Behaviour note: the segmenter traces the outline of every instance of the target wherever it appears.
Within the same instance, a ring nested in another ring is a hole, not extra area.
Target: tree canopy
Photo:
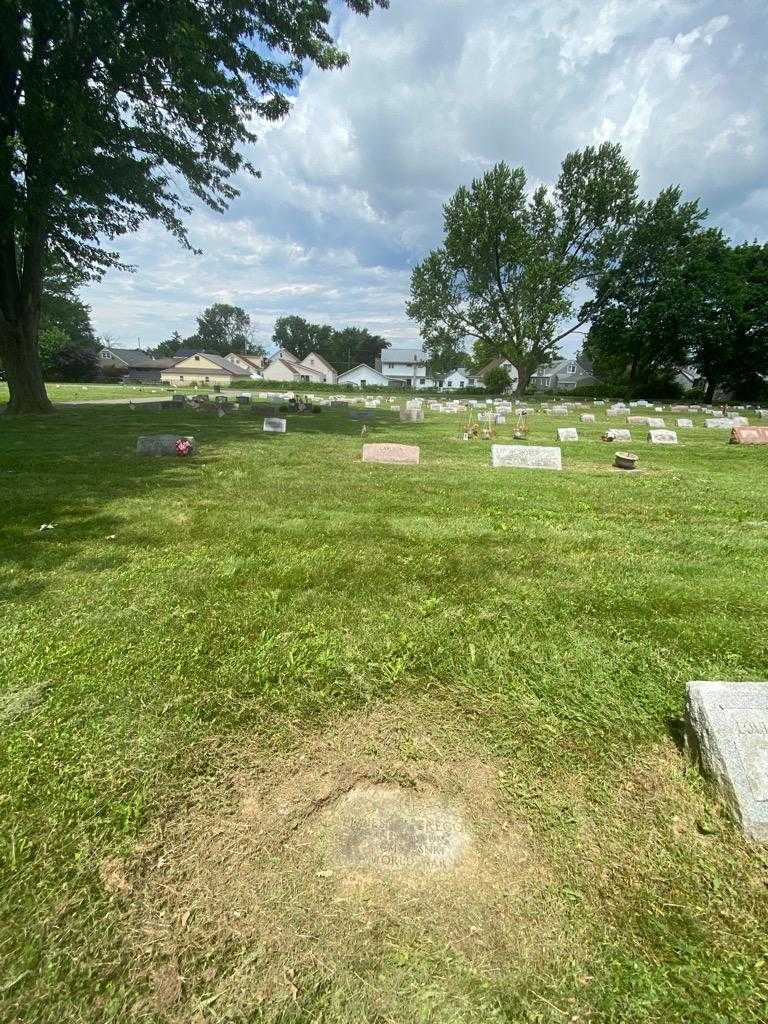
[[[232,178],[240,170],[255,172],[241,148],[254,140],[253,122],[283,118],[307,63],[326,69],[342,67],[348,59],[329,35],[330,0],[69,0],[4,0],[0,5],[0,352],[9,378],[11,412],[45,411],[48,407],[37,349],[44,267],[49,257],[97,275],[120,261],[108,242],[150,220],[158,220],[185,245],[190,246],[184,221],[194,198],[221,212],[238,194]],[[389,0],[344,0],[350,9],[365,15]]]
[[[573,314],[576,289],[581,285],[591,285],[620,252],[626,227],[637,204],[637,175],[625,160],[618,145],[606,143],[567,155],[554,189],[539,186],[530,195],[525,170],[500,163],[468,187],[460,187],[444,209],[444,243],[413,270],[408,314],[419,323],[428,346],[443,334],[474,341],[477,362],[503,355],[518,369],[519,390],[523,392],[536,366],[555,357],[559,341],[581,326],[583,321],[561,326]]]
[[[195,348],[224,356],[232,352],[248,353],[253,347],[251,322],[249,315],[241,307],[224,303],[215,303],[203,311],[197,319],[197,331],[184,341],[184,348]]]

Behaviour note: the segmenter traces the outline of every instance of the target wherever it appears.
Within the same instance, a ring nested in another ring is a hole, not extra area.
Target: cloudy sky
[[[552,181],[566,152],[607,139],[620,142],[640,173],[641,191],[651,195],[669,183],[680,183],[691,197],[701,197],[712,217],[735,240],[768,240],[768,70],[764,0],[391,0],[391,8],[365,20],[339,10],[336,29],[352,63],[343,72],[309,72],[286,122],[263,127],[252,157],[264,177],[240,181],[242,193],[224,217],[200,209],[190,220],[191,241],[205,253],[191,256],[154,224],[123,241],[122,256],[137,267],[136,274],[112,273],[85,291],[97,331],[122,344],[153,346],[175,330],[191,334],[198,311],[216,300],[242,305],[251,315],[259,340],[268,344],[276,317],[295,313],[326,324],[364,326],[394,342],[415,340],[419,333],[404,313],[411,267],[441,240],[441,206],[455,189],[501,159],[525,166],[532,181]]]

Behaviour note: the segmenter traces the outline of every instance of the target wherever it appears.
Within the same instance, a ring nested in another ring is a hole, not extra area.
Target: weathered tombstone
[[[648,426],[648,418],[643,416],[632,415],[627,417],[627,422],[631,425],[635,425]]]
[[[388,443],[364,444],[362,455],[362,461],[372,463],[385,463],[419,465],[420,460],[420,448],[416,446]]]
[[[623,441],[631,441],[631,433],[629,430],[621,428],[608,428],[602,436],[603,440],[608,442]]]
[[[648,442],[655,445],[676,445],[678,442],[677,434],[675,431],[658,429],[653,429],[648,432],[647,437]]]
[[[659,418],[649,417],[646,421],[647,427],[652,430],[658,430],[663,431],[667,427],[663,418]]]
[[[626,471],[631,471],[635,470],[639,458],[636,454],[628,452],[616,452],[614,459],[614,467]]]
[[[768,445],[768,427],[734,427],[731,432],[730,443],[735,444],[760,445]]]
[[[579,439],[578,432],[576,428],[569,427],[565,428],[558,428],[556,433],[558,438],[556,438],[559,442],[578,441]]]
[[[595,423],[596,418],[594,414],[580,414],[580,421],[584,423]]]
[[[182,394],[174,394],[172,397],[172,401],[174,405],[186,405],[186,396]]]
[[[705,419],[705,428],[710,429],[725,429],[730,430],[734,427],[740,425],[730,418],[725,418],[721,416]]]
[[[287,422],[284,418],[270,417],[266,417],[263,422],[263,431],[266,432],[287,433]]]
[[[237,397],[238,404],[245,405],[251,405],[251,398],[250,394],[239,394]]]
[[[693,421],[689,418],[677,418],[676,422],[677,428],[684,428],[689,429],[694,427]]]
[[[686,698],[686,737],[691,754],[717,786],[729,810],[745,834],[753,840],[768,842],[768,682],[693,681],[688,683]]]
[[[567,406],[563,405],[555,405],[549,410],[552,415],[568,415],[568,410]]]
[[[552,470],[562,470],[562,460],[561,449],[557,447],[514,445],[492,445],[492,468],[520,468]]]
[[[196,450],[194,437],[188,437],[177,435],[149,435],[145,436],[138,436],[136,450],[137,455],[166,456],[178,456],[177,442],[186,440],[190,445],[190,453]]]
[[[424,421],[424,414],[423,409],[419,407],[420,408],[408,408],[400,410],[400,421],[415,423]]]

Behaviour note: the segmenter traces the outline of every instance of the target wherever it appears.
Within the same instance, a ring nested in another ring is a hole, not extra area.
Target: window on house
[[[575,373],[576,371],[576,364],[574,363],[569,363],[567,366],[567,372],[570,373]]]
[[[425,380],[424,378],[420,378],[419,380],[419,384],[423,385],[425,384]]]
[[[179,378],[180,381],[182,381],[184,380],[184,376],[182,375],[180,375]]]
[[[200,357],[197,355],[195,355],[194,358],[198,362]]]
[[[358,386],[363,387],[367,385],[367,380],[365,379],[361,379]]]
[[[300,378],[302,382],[309,382],[310,379],[308,375],[301,375],[301,378]]]

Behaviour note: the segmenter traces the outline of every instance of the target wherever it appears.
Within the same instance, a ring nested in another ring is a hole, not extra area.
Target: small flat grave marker
[[[578,441],[579,437],[577,429],[572,427],[557,428],[557,435],[556,439],[560,442]]]
[[[732,429],[730,440],[730,444],[763,445],[768,445],[768,427],[736,427]]]
[[[677,434],[675,431],[658,429],[653,429],[648,432],[647,439],[649,443],[657,445],[676,445],[678,442]]]
[[[263,432],[280,433],[287,433],[287,422],[284,418],[270,417],[266,417],[263,422]]]
[[[148,435],[139,437],[137,441],[136,452],[139,455],[162,456],[175,456],[179,454],[176,446],[178,441],[187,441],[191,444],[190,453],[195,451],[195,438],[176,435]]]
[[[690,418],[677,418],[676,422],[677,428],[683,428],[688,429],[693,428],[694,424]]]
[[[416,446],[390,443],[373,443],[363,445],[362,461],[372,463],[384,463],[418,465],[420,461],[420,448]]]
[[[748,837],[761,842],[768,842],[768,682],[693,681],[688,683],[686,701],[686,721],[689,750],[707,775],[713,779],[733,816]]]
[[[580,421],[584,423],[595,423],[595,419],[596,419],[594,414],[581,414]]]
[[[654,430],[658,430],[663,431],[667,427],[663,418],[659,418],[649,417],[645,422],[649,429]]]
[[[508,468],[558,470],[562,470],[562,456],[560,447],[529,446],[521,445],[492,445],[492,468]]]

